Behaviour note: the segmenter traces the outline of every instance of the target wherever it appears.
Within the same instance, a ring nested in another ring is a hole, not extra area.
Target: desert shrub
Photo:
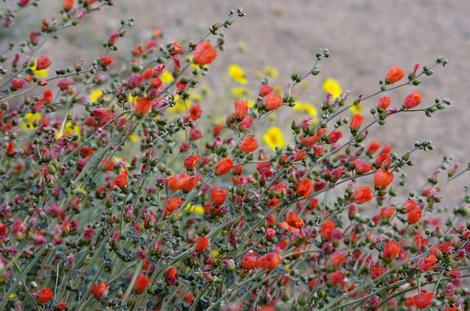
[[[113,2],[100,0],[64,1],[62,9],[53,17],[44,19],[28,38],[4,45],[1,59],[0,106],[0,232],[0,309],[31,310],[284,310],[417,309],[461,310],[469,308],[468,291],[462,286],[469,275],[469,198],[466,187],[464,199],[456,206],[442,205],[439,193],[444,186],[461,187],[453,181],[470,169],[460,169],[446,157],[419,190],[406,189],[405,174],[415,152],[432,150],[431,142],[416,142],[407,153],[397,155],[389,144],[371,138],[373,128],[405,113],[421,113],[429,117],[452,104],[448,99],[424,99],[416,88],[448,61],[441,57],[429,66],[416,66],[407,72],[393,65],[371,94],[352,98],[331,80],[326,82],[327,93],[315,119],[311,116],[291,123],[292,144],[285,144],[281,129],[269,129],[260,140],[259,122],[273,113],[294,108],[308,113],[313,107],[298,101],[296,88],[305,79],[318,77],[322,60],[331,57],[328,49],[319,50],[304,73],[292,75],[290,84],[277,91],[266,78],[261,81],[255,97],[220,103],[229,111],[224,123],[215,123],[202,115],[207,106],[190,102],[190,96],[224,47],[223,31],[245,13],[236,9],[222,22],[214,24],[202,38],[186,44],[174,41],[164,42],[159,30],[147,41],[133,47],[129,58],[117,57],[119,42],[134,22],[129,18],[104,41],[101,56],[64,67],[40,52],[43,44],[84,21],[87,14],[97,14]],[[14,24],[17,11],[34,6],[34,1],[20,0],[15,9],[4,9],[0,21],[4,27],[21,27]],[[409,94],[398,103],[385,94],[399,88],[410,88]],[[241,69],[233,65],[228,73],[242,84],[246,83]],[[358,113],[360,104],[371,113]]]

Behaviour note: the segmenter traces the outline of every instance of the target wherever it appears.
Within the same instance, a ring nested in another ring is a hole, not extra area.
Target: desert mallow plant
[[[467,191],[458,206],[442,205],[439,193],[444,186],[459,187],[453,181],[470,169],[459,169],[446,157],[421,189],[407,189],[404,172],[412,163],[413,152],[432,150],[431,142],[417,142],[404,154],[395,154],[391,146],[371,138],[373,128],[405,113],[422,113],[429,117],[452,104],[448,99],[426,100],[415,88],[448,60],[439,57],[432,66],[416,66],[407,72],[395,65],[387,71],[376,92],[352,99],[348,92],[324,97],[318,121],[308,118],[291,123],[292,143],[272,151],[260,146],[259,123],[274,112],[295,107],[299,82],[320,75],[320,62],[331,56],[327,49],[317,52],[305,73],[291,75],[291,82],[282,90],[275,90],[267,79],[261,81],[257,97],[223,104],[229,112],[224,123],[214,124],[202,115],[206,103],[191,103],[179,114],[167,113],[176,105],[184,105],[224,46],[223,30],[244,14],[241,9],[235,10],[222,22],[214,24],[200,40],[184,44],[176,41],[162,44],[161,31],[155,31],[151,39],[135,46],[127,59],[116,57],[120,38],[126,35],[134,20],[127,20],[104,42],[101,56],[69,66],[61,66],[40,52],[44,43],[61,35],[66,28],[78,26],[88,14],[101,14],[101,9],[112,4],[112,0],[66,0],[56,16],[43,20],[27,39],[3,46],[0,62],[0,270],[0,310],[341,310],[364,309],[400,310],[411,309],[468,310],[470,302],[464,279],[469,276],[470,229],[468,219],[470,197]],[[17,11],[35,6],[36,1],[19,1],[15,9],[4,9],[0,19],[3,27],[13,27]],[[398,88],[410,88],[409,94],[398,103],[386,94]],[[350,109],[362,105],[371,111],[344,116]],[[269,135],[274,147],[277,134]]]

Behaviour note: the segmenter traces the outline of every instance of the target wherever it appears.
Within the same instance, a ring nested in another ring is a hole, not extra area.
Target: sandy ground
[[[408,150],[416,140],[430,139],[436,147],[432,153],[416,155],[416,166],[410,172],[412,184],[421,184],[427,173],[434,169],[443,155],[451,155],[463,165],[470,161],[470,86],[468,76],[470,72],[470,0],[413,0],[384,1],[346,0],[341,1],[277,0],[248,0],[244,1],[212,0],[136,0],[131,1],[115,1],[116,5],[104,13],[90,19],[80,32],[72,31],[67,36],[71,44],[77,46],[66,56],[70,58],[82,57],[88,59],[93,56],[93,44],[115,29],[121,18],[133,16],[137,19],[136,26],[131,32],[134,43],[139,38],[147,38],[151,29],[158,26],[165,31],[165,39],[198,38],[212,22],[222,20],[231,8],[243,7],[247,16],[232,26],[226,33],[227,49],[213,67],[208,83],[214,90],[223,87],[220,75],[226,75],[225,71],[229,63],[238,63],[245,67],[250,78],[266,65],[273,65],[287,78],[294,72],[303,72],[311,63],[313,55],[317,49],[327,47],[333,56],[322,64],[322,77],[331,76],[336,78],[354,95],[371,93],[377,89],[377,83],[389,66],[395,64],[411,69],[415,63],[430,64],[440,55],[449,58],[449,64],[445,69],[441,68],[420,87],[426,102],[432,103],[436,96],[452,98],[453,106],[429,120],[421,114],[403,114],[392,119],[376,132],[377,137],[394,146],[398,152]],[[303,99],[315,102],[320,100],[321,78],[311,80],[311,94]],[[462,194],[464,184],[470,185],[470,173],[445,195],[451,198]],[[400,90],[393,95],[394,100],[400,101],[412,88]],[[247,51],[242,54],[235,51],[241,41],[247,46]],[[63,53],[52,46],[47,46],[54,53]],[[43,0],[48,5],[57,5],[56,1]]]

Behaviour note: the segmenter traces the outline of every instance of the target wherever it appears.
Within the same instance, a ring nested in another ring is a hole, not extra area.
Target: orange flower
[[[46,287],[39,290],[36,294],[36,299],[39,304],[45,304],[52,300],[54,296],[54,292],[50,288]]]
[[[295,228],[299,229],[303,227],[304,223],[304,222],[301,217],[300,217],[296,214],[292,212],[288,212],[285,220],[288,225]]]
[[[331,238],[336,227],[334,222],[330,220],[326,220],[321,226],[320,228],[320,232],[323,238],[327,240],[331,239]]]
[[[218,206],[222,205],[225,201],[227,196],[227,190],[222,188],[213,187],[211,193],[211,200],[214,204]]]
[[[350,125],[350,129],[353,131],[357,131],[362,125],[365,117],[360,114],[356,114],[352,116]]]
[[[372,155],[373,154],[379,149],[381,145],[379,141],[375,140],[372,140],[367,147],[367,151],[366,151],[368,155]]]
[[[107,284],[103,282],[102,283],[94,284],[91,289],[91,291],[94,297],[98,299],[101,299],[107,296],[108,292],[108,284]]]
[[[199,175],[192,175],[194,176],[189,176],[189,177],[186,181],[181,188],[184,192],[188,192],[192,190],[194,187],[198,185],[201,179],[201,176]]]
[[[417,265],[418,265],[419,270],[423,272],[426,272],[430,270],[435,266],[437,262],[437,258],[436,256],[431,254],[431,255],[428,256],[419,260]]]
[[[330,257],[330,262],[336,267],[338,267],[345,262],[347,258],[343,251],[335,251]]]
[[[168,200],[165,208],[164,215],[165,217],[169,215],[173,212],[180,207],[183,202],[183,201],[181,198],[177,197],[173,197]]]
[[[36,60],[36,70],[41,70],[49,68],[51,64],[51,62],[49,58],[45,56],[39,56]]]
[[[244,153],[250,153],[254,151],[259,147],[258,143],[256,139],[253,135],[248,135],[250,136],[245,137],[241,143],[240,142],[239,149]]]
[[[213,46],[208,42],[207,41],[203,41],[198,44],[195,48],[193,57],[193,61],[195,64],[202,65],[207,65],[211,63],[217,56],[217,52]]]
[[[434,293],[432,292],[428,292],[424,291],[420,293],[413,296],[414,304],[417,308],[422,309],[428,308],[431,305],[434,298]]]
[[[378,108],[382,110],[385,110],[390,106],[391,102],[391,97],[389,96],[383,96],[379,98],[377,105]]]
[[[247,270],[251,270],[255,268],[256,267],[258,255],[254,252],[253,251],[249,251],[248,253],[243,256],[240,264],[243,269]]]
[[[420,206],[419,206],[417,202],[411,199],[409,199],[405,202],[404,206],[406,210],[407,214],[408,223],[410,224],[414,224],[420,221],[420,220],[422,216],[422,210]]]
[[[242,120],[246,115],[249,109],[248,104],[249,103],[245,100],[236,100],[234,104],[235,111],[232,114],[232,116],[238,120]]]
[[[167,184],[168,188],[174,191],[179,190],[182,188],[189,179],[189,175],[184,173],[181,173],[167,178]]]
[[[113,63],[113,58],[111,56],[107,55],[100,57],[100,65],[103,67],[107,67]]]
[[[403,106],[407,108],[407,109],[411,109],[417,106],[421,103],[422,100],[421,95],[419,92],[414,92],[410,94],[404,99]]]
[[[392,207],[385,207],[380,210],[380,217],[383,218],[388,219],[392,218],[395,214],[396,213],[396,209]]]
[[[257,259],[256,264],[258,268],[266,269],[268,270],[272,270],[276,268],[281,262],[281,258],[277,252],[272,252],[264,255],[258,258]]]
[[[140,294],[144,292],[148,286],[151,280],[142,273],[140,273],[137,277],[134,285],[134,289],[137,294]]]
[[[74,1],[76,0],[64,0],[64,2],[63,6],[65,11],[67,11],[71,10],[74,4]]]
[[[401,252],[401,248],[400,244],[394,241],[387,241],[384,246],[383,255],[385,259],[389,260],[394,259],[399,256],[400,252]]]
[[[386,82],[390,84],[392,84],[399,81],[403,78],[404,74],[404,72],[400,67],[396,66],[392,66],[388,71],[386,74]]]
[[[184,165],[187,170],[191,170],[195,168],[195,167],[198,163],[200,159],[199,155],[195,154],[187,157],[186,157],[184,161]]]
[[[368,186],[362,186],[364,187],[360,187],[355,190],[353,196],[353,201],[359,204],[362,204],[371,200],[372,200],[373,196],[372,191]]]
[[[232,159],[228,158],[223,158],[216,164],[215,169],[215,174],[219,176],[224,175],[225,175],[230,172],[230,171],[234,166]]]
[[[199,253],[203,253],[208,248],[209,244],[209,239],[205,236],[201,236],[203,237],[199,237],[196,241],[195,248],[198,254]]]
[[[394,178],[394,176],[392,172],[387,171],[383,169],[379,169],[375,174],[374,177],[374,184],[376,188],[380,189],[384,189],[389,185],[391,184]]]
[[[128,183],[128,172],[127,168],[124,168],[122,172],[117,175],[115,181],[114,180],[115,185],[122,189],[127,187]]]
[[[265,97],[265,106],[267,110],[274,110],[282,106],[283,102],[283,101],[282,97],[279,94],[272,92]]]
[[[171,267],[166,271],[165,275],[168,280],[174,280],[177,276],[177,269],[175,267]]]
[[[135,111],[137,115],[142,117],[144,115],[152,108],[152,101],[147,98],[143,97],[137,99],[137,103],[135,109]]]
[[[308,179],[302,179],[297,185],[296,190],[297,194],[306,198],[307,198],[314,189],[314,186],[312,181]]]

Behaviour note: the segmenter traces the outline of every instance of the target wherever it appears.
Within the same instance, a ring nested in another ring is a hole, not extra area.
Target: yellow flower
[[[252,100],[247,100],[247,105],[249,108],[253,108],[255,104],[256,103]]]
[[[359,104],[355,105],[354,105],[349,108],[352,113],[355,114],[361,114],[363,105],[361,101]]]
[[[192,101],[199,102],[203,100],[203,96],[199,93],[193,90],[190,90],[189,92],[189,96]]]
[[[180,113],[186,111],[191,106],[191,102],[189,99],[183,100],[178,94],[174,96],[175,105],[172,107],[168,108],[168,111],[171,112],[176,113]]]
[[[173,75],[169,72],[168,71],[164,71],[161,75],[161,77],[160,77],[162,82],[166,84],[168,84],[174,81],[174,79]]]
[[[211,249],[211,257],[215,258],[219,257],[220,253],[218,249]]]
[[[228,75],[235,81],[243,85],[245,85],[247,82],[248,81],[244,71],[242,67],[236,64],[233,64],[229,66],[228,71]]]
[[[340,96],[342,92],[342,88],[338,81],[332,78],[327,78],[324,82],[322,86],[324,92],[328,93],[332,95],[333,99],[335,99],[339,96]]]
[[[306,113],[311,116],[315,118],[318,114],[316,107],[312,104],[307,102],[302,102],[298,101],[294,104],[296,105],[293,107],[294,110]]]
[[[204,213],[204,208],[200,205],[196,204],[192,204],[188,203],[185,208],[185,209],[188,213],[192,213],[198,215],[203,215]]]
[[[129,136],[129,140],[134,143],[138,142],[139,140],[139,139],[138,135],[134,134],[132,134]]]
[[[34,130],[37,126],[42,117],[42,115],[41,114],[37,112],[33,113],[31,112],[27,112],[24,116],[24,121],[21,121],[19,125],[20,125],[20,128],[30,130]]]
[[[103,91],[98,89],[95,89],[91,91],[90,96],[90,101],[93,103],[97,102],[103,95]]]
[[[276,147],[280,148],[284,148],[286,145],[285,141],[284,136],[280,128],[276,127],[270,127],[267,131],[263,136],[263,139],[266,144],[273,150],[277,149],[276,148]]]
[[[249,93],[248,89],[247,89],[243,87],[235,87],[231,89],[231,91],[234,97],[238,99],[245,97],[246,97],[250,94]]]
[[[79,136],[80,134],[80,126],[76,125],[74,125],[71,121],[67,121],[65,124],[65,126],[61,127],[57,133],[56,134],[56,138],[59,139],[63,136],[67,137],[73,135]]]
[[[272,78],[276,78],[279,74],[279,72],[274,68],[270,66],[265,66],[264,71],[265,75]]]
[[[35,69],[37,68],[36,62],[32,68],[31,68],[35,76],[40,77],[38,78],[46,79],[48,76],[48,68],[40,70]]]

